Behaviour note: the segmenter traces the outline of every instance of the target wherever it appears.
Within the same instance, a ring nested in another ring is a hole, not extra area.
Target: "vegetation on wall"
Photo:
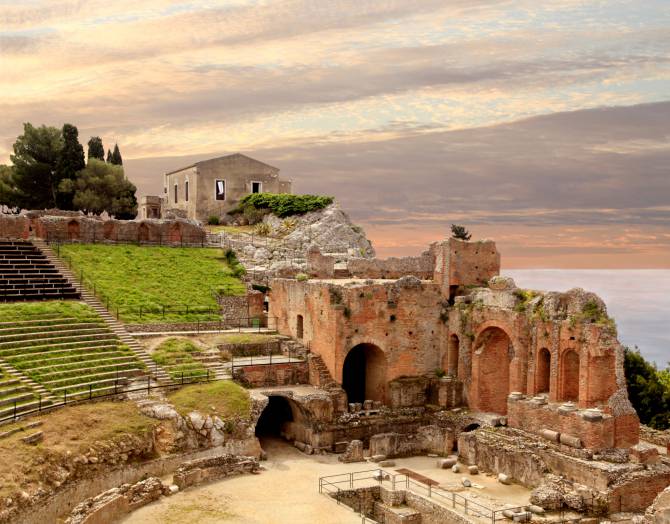
[[[629,399],[635,408],[642,423],[657,429],[670,429],[670,369],[660,371],[651,363],[645,360],[637,349],[633,350],[626,348],[624,366]]]
[[[460,240],[469,241],[472,235],[469,232],[465,227],[460,225],[452,224],[451,227],[452,237]]]
[[[183,378],[187,379],[191,377],[202,377],[207,376],[207,370],[204,365],[193,357],[193,353],[203,351],[190,340],[181,338],[169,338],[160,344],[151,354],[152,360],[163,367],[169,374],[172,379],[178,381]]]
[[[281,218],[305,213],[322,209],[333,203],[334,198],[329,196],[305,195],[280,194],[266,193],[256,193],[248,195],[241,199],[237,208],[231,213],[244,213],[246,217],[251,212],[270,212]]]

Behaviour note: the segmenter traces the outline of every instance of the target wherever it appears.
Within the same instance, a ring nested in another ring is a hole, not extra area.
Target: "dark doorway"
[[[350,350],[343,364],[342,387],[347,393],[348,403],[361,403],[366,400],[385,401],[386,377],[386,359],[381,349],[371,344],[359,344]]]
[[[303,338],[304,324],[303,316],[301,315],[297,315],[296,330],[296,334],[297,338],[301,339]]]
[[[549,393],[550,389],[551,363],[551,356],[550,351],[546,348],[541,348],[538,355],[537,372],[537,393]]]
[[[270,396],[268,404],[262,412],[256,425],[255,434],[258,437],[280,437],[284,431],[285,424],[294,420],[293,411],[288,399],[278,396]]]

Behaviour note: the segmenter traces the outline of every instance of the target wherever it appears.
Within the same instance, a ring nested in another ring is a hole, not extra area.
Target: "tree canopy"
[[[658,429],[670,429],[670,389],[667,382],[668,374],[667,370],[658,371],[655,366],[645,360],[638,350],[632,350],[626,347],[624,365],[629,399],[635,408],[642,423]]]
[[[88,152],[87,159],[97,159],[103,161],[105,160],[105,152],[101,137],[96,136],[89,138],[88,145]]]
[[[111,155],[111,163],[115,165],[119,165],[119,166],[123,164],[121,154],[119,149],[118,144],[115,144],[114,149]]]
[[[466,241],[470,240],[472,235],[469,232],[464,226],[452,224],[451,227],[452,237],[458,239]]]
[[[81,171],[73,186],[74,197],[73,201],[75,208],[88,212],[99,214],[106,211],[120,219],[131,219],[135,217],[137,212],[136,187],[125,177],[122,167],[106,163],[97,159],[89,159],[88,165]]]
[[[74,180],[78,172],[85,167],[84,153],[83,146],[79,143],[78,136],[78,131],[76,127],[70,124],[65,124],[62,129],[63,145],[57,163],[57,170],[60,188],[60,181],[67,179]],[[59,192],[56,201],[57,206],[61,209],[72,209],[72,195],[68,193]]]
[[[24,134],[18,136],[13,146],[14,154],[10,156],[14,166],[12,178],[13,184],[13,197],[16,207],[35,209],[55,207],[57,202],[57,194],[60,178],[57,166],[64,142],[61,130],[53,127],[42,126],[36,127],[29,123],[24,123]]]

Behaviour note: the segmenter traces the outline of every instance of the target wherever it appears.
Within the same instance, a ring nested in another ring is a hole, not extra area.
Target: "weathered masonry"
[[[274,193],[291,193],[291,181],[279,178],[279,169],[242,154],[238,153],[202,161],[164,174],[164,192],[161,198],[161,217],[173,216],[206,222],[209,216],[221,217],[237,206],[240,199],[248,194],[265,192]],[[155,203],[157,197],[151,196],[141,202],[140,217],[147,218],[153,216],[156,208]]]
[[[328,258],[312,251],[313,273],[317,278],[305,281],[278,278],[271,283],[270,312],[278,318],[280,332],[302,340],[322,361],[335,382],[343,387],[349,404],[374,401],[393,408],[436,404],[449,408],[460,403],[474,411],[501,418],[508,426],[566,446],[596,450],[633,447],[639,439],[639,420],[627,397],[623,367],[623,350],[604,304],[597,296],[577,288],[566,293],[549,293],[518,289],[511,279],[499,277],[500,257],[493,241],[467,242],[452,239],[432,245],[423,256],[383,261],[349,262],[347,274],[356,276],[334,279]]]

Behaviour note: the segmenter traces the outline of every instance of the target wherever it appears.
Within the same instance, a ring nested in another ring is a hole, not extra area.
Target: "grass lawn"
[[[183,415],[195,410],[205,414],[216,415],[223,420],[249,417],[251,408],[251,402],[248,391],[232,381],[221,380],[213,382],[186,386],[168,396],[169,402],[173,404],[178,412]]]
[[[6,322],[46,319],[50,317],[69,318],[73,318],[84,321],[96,320],[100,320],[99,316],[90,307],[83,303],[72,301],[42,301],[38,302],[12,303],[0,304],[0,322]]]
[[[233,276],[221,249],[199,248],[182,248],[124,245],[88,244],[67,244],[60,247],[60,256],[69,260],[76,273],[83,271],[85,285],[90,288],[94,284],[96,293],[104,303],[109,299],[110,311],[113,315],[118,307],[120,319],[126,322],[142,322],[216,320],[220,315],[205,312],[207,307],[217,311],[217,305],[211,290],[225,287],[230,295],[243,295],[245,291],[244,283],[238,278]],[[167,310],[163,316],[163,305]]]
[[[168,372],[173,380],[179,380],[183,378],[207,376],[207,368],[201,363],[193,358],[191,353],[202,351],[198,346],[188,339],[182,338],[170,338],[161,343],[151,354],[151,358]]]

